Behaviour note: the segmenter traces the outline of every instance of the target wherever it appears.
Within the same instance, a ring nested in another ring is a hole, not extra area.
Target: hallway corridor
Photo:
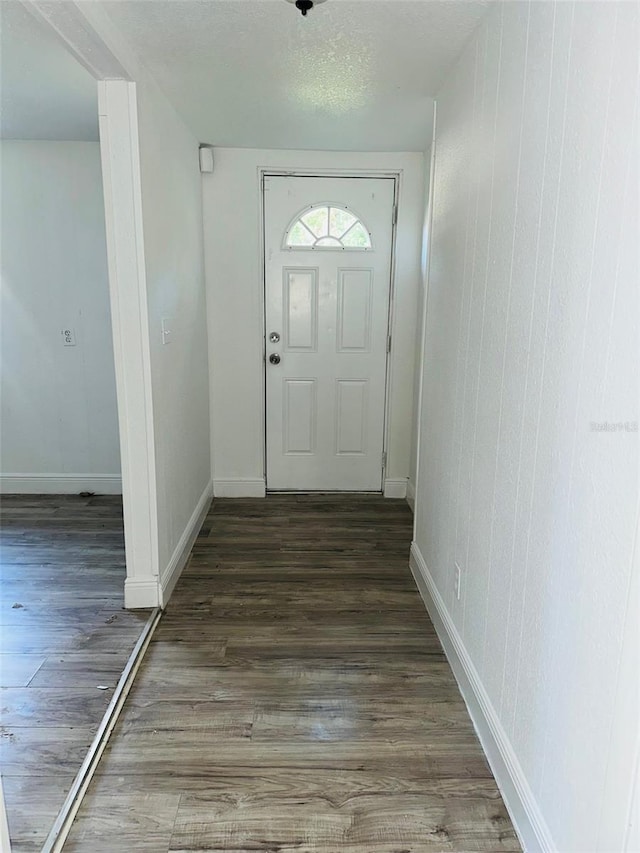
[[[216,500],[210,510],[192,554],[153,639],[119,721],[70,834],[64,851],[305,851],[309,853],[422,853],[428,851],[515,851],[520,849],[504,806],[435,633],[408,568],[412,516],[405,503],[370,495],[273,495],[264,500]]]

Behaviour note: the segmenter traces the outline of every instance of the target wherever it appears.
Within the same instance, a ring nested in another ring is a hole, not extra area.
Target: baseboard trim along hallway
[[[407,478],[389,478],[384,481],[384,486],[383,493],[385,498],[396,499],[405,499],[407,496]]]
[[[190,555],[191,551],[199,533],[210,506],[213,495],[213,482],[210,480],[204,490],[188,522],[169,563],[161,574],[159,593],[159,606],[165,607]]]
[[[104,474],[22,474],[13,473],[0,475],[0,494],[78,494],[82,492],[92,492],[98,495],[112,495],[122,494],[122,481],[120,476]]]
[[[417,543],[413,542],[411,547],[410,566],[421,595],[457,681],[476,731],[508,810],[515,829],[526,853],[552,853],[556,848],[507,735],[488,696],[475,667],[438,591]]]
[[[214,497],[229,498],[264,498],[266,494],[266,486],[264,478],[248,479],[249,478],[226,479],[220,479],[216,478],[213,482],[213,489]]]

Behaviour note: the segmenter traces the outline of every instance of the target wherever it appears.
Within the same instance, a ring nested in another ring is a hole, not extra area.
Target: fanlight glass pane
[[[312,233],[299,220],[290,231],[287,238],[287,246],[313,246],[317,240]]]
[[[338,208],[331,208],[330,217],[330,235],[339,238],[350,228],[357,222],[357,218],[348,211]]]
[[[370,234],[361,221],[351,212],[344,207],[329,205],[315,205],[305,211],[302,215],[291,227],[287,233],[285,243],[285,248],[312,249],[351,249],[368,250],[372,248]]]
[[[301,220],[317,238],[327,236],[329,232],[328,225],[328,216],[329,212],[327,207],[315,208],[307,212],[301,219]]]
[[[342,237],[342,243],[345,247],[352,248],[371,248],[371,242],[369,234],[360,221],[358,222]]]

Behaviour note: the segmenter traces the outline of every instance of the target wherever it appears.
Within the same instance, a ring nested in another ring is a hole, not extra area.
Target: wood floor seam
[[[24,686],[29,687],[30,687],[33,681],[36,677],[46,662],[48,658],[45,658],[42,662],[37,668],[33,674],[29,679],[26,685]]]

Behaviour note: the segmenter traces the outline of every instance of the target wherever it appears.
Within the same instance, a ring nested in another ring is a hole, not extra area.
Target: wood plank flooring
[[[38,496],[3,496],[1,504],[0,579],[0,762],[13,852],[20,853],[40,850],[86,754],[121,673],[149,614],[123,610],[123,589],[125,574],[122,510],[120,497]]]
[[[286,496],[255,500],[215,500],[188,564],[160,623],[116,729],[65,846],[66,853],[129,851],[258,851],[310,853],[424,853],[428,851],[515,851],[521,849],[407,565],[412,516],[404,503],[371,496]]]

